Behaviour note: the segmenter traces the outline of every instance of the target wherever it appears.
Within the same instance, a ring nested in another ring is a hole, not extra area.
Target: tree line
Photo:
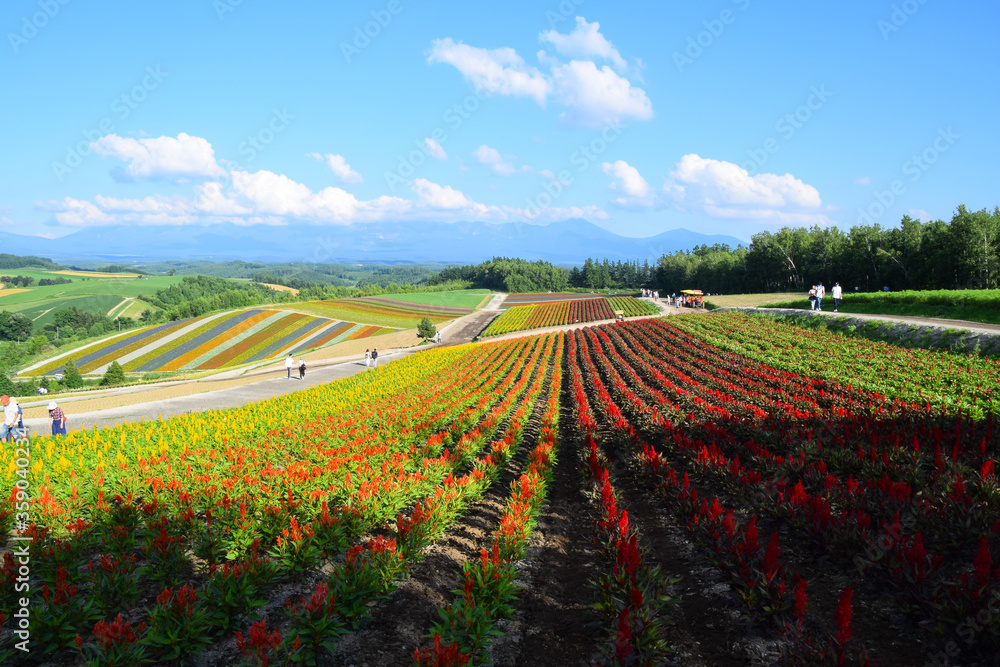
[[[479,264],[447,268],[429,280],[430,285],[448,281],[463,282],[468,286],[510,292],[561,291],[568,288],[601,289],[656,289],[665,294],[693,288],[713,293],[806,292],[810,285],[823,281],[827,286],[839,281],[845,290],[876,291],[882,290],[979,289],[1000,287],[1000,209],[972,211],[960,205],[950,220],[923,222],[904,215],[898,227],[883,228],[877,224],[853,226],[846,234],[836,227],[785,227],[776,232],[763,231],[753,235],[749,246],[705,245],[661,256],[654,264],[589,258],[580,267],[562,268],[548,262],[499,257]]]
[[[853,226],[846,234],[836,227],[784,228],[774,233],[765,231],[753,235],[749,247],[705,246],[661,257],[655,269],[655,287],[669,292],[691,287],[714,293],[803,292],[820,280],[829,286],[838,281],[847,290],[878,291],[887,287],[891,290],[966,289],[987,289],[1000,287],[1000,208],[973,212],[960,205],[950,221],[922,222],[905,215],[898,227],[883,228],[877,224]]]

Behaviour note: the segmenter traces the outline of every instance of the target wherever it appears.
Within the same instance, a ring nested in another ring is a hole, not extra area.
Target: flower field
[[[304,305],[312,313],[340,319],[344,319],[388,327],[407,328],[415,327],[425,316],[435,324],[455,319],[471,313],[472,309],[449,306],[434,305],[411,302],[383,297],[359,297],[313,302]]]
[[[0,526],[11,547],[30,555],[31,649],[68,664],[184,663],[217,664],[538,664],[538,656],[559,656],[553,664],[723,664],[858,665],[989,664],[1000,649],[1000,436],[995,425],[997,370],[993,361],[882,345],[743,315],[637,320],[506,341],[432,349],[334,383],[243,407],[37,440],[0,458]],[[10,553],[0,558],[0,660],[17,662],[18,564]],[[288,337],[305,323],[294,319],[273,334]]]
[[[24,374],[44,375],[60,372],[70,358],[82,373],[102,373],[114,360],[127,371],[183,371],[216,369],[281,357],[289,353],[297,354],[344,340],[371,336],[384,332],[383,328],[327,319],[283,311],[259,310],[233,311],[151,327],[103,341],[61,356],[26,370]]]
[[[629,297],[592,298],[537,303],[529,305],[509,307],[484,330],[481,336],[485,337],[538,328],[584,322],[615,319],[614,310],[623,310],[626,317],[655,314],[656,308],[652,304]]]
[[[537,293],[521,293],[509,294],[504,300],[500,307],[501,309],[505,309],[516,306],[543,304],[561,301],[569,301],[584,300],[598,298],[605,295],[592,293],[569,293],[547,292],[539,292]]]

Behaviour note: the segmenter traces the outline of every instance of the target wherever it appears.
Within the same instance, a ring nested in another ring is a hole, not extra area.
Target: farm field
[[[601,294],[599,290],[597,293],[592,292],[588,293],[525,293],[509,294],[501,305],[501,310],[516,306],[539,304],[543,304],[553,302],[583,300],[598,298],[609,295]],[[630,296],[637,293],[633,291],[626,294]]]
[[[33,320],[37,328],[50,322],[55,310],[73,307],[92,312],[106,313],[127,298],[139,298],[180,282],[182,277],[161,276],[124,278],[118,275],[112,279],[88,275],[86,280],[75,272],[54,272],[22,269],[5,272],[10,275],[34,276],[36,284],[18,293],[0,295],[0,309],[23,313],[27,317]],[[74,281],[69,284],[38,286],[37,281],[43,278],[53,278],[61,276],[66,277]],[[133,303],[129,309],[134,317],[136,309],[141,314],[142,309],[151,307],[147,304]]]
[[[622,310],[626,317],[657,314],[658,310],[652,304],[629,297],[603,297],[565,301],[545,302],[508,308],[485,329],[480,336],[487,337],[525,330],[583,322],[614,319],[616,310]]]
[[[538,655],[559,655],[559,664],[924,664],[959,635],[962,664],[986,663],[1000,648],[1000,620],[989,608],[1000,596],[1000,498],[995,467],[1000,447],[995,421],[1000,375],[995,361],[874,344],[738,313],[638,320],[511,340],[428,350],[336,383],[237,408],[32,441],[30,451],[5,450],[0,465],[0,527],[30,538],[34,646],[71,665],[142,654],[152,662],[193,659],[215,665],[309,662],[320,664],[533,664]],[[15,609],[15,562],[6,555],[0,568],[0,611],[8,620]],[[21,517],[14,513],[19,479],[33,498]],[[11,619],[0,629],[0,652],[12,646]]]
[[[70,358],[82,373],[103,373],[114,360],[127,372],[153,372],[211,370],[282,357],[290,353],[297,354],[345,341],[375,336],[390,331],[384,328],[276,310],[252,309],[241,311],[232,311],[148,327],[119,336],[113,337],[46,361],[39,365],[22,371],[22,375],[42,375],[60,372]]]
[[[459,290],[435,292],[420,292],[382,295],[384,298],[416,304],[461,308],[470,310],[475,309],[489,296],[493,294],[489,289],[469,289],[467,290]]]
[[[469,314],[473,308],[466,308],[415,303],[382,297],[359,297],[294,304],[292,308],[319,316],[351,320],[384,327],[407,328],[416,327],[422,318],[427,317],[436,325]]]

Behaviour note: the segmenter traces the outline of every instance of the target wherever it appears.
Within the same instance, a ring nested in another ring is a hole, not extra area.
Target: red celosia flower
[[[977,554],[974,561],[974,568],[976,577],[980,588],[984,587],[989,582],[991,575],[991,569],[992,561],[988,543],[985,537],[981,539]]]
[[[768,580],[772,579],[777,572],[778,561],[780,554],[780,549],[777,531],[773,531],[771,535],[765,554],[763,561],[763,573]]]
[[[795,584],[793,613],[800,624],[804,623],[807,606],[806,580],[800,577],[796,576],[796,580]]]
[[[836,613],[837,629],[838,627],[836,640],[838,645],[842,648],[849,641],[852,635],[852,605],[853,589],[845,589],[838,603]],[[843,656],[841,656],[841,662],[843,662]]]

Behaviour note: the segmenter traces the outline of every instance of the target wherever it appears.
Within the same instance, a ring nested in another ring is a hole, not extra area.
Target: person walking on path
[[[825,295],[826,290],[821,281],[816,287],[816,310],[820,311],[822,310],[821,305],[822,300]]]
[[[63,410],[57,406],[55,401],[49,403],[47,407],[51,424],[51,431],[53,436],[67,434],[66,426],[67,418]]]
[[[366,368],[369,368],[371,365],[371,354],[369,349],[366,349],[365,354],[364,360]]]
[[[377,363],[378,353],[377,348],[373,348],[371,355],[371,358],[372,366],[377,367]]]
[[[304,379],[306,370],[306,363],[303,357],[299,362],[298,368],[299,372],[299,378],[300,380]]]
[[[442,339],[441,332],[439,331],[437,331],[436,336],[436,341],[437,343],[441,343]]]
[[[831,291],[832,296],[834,304],[834,312],[838,312],[839,308],[839,304],[842,299],[842,289],[838,281],[833,287]]]
[[[0,425],[0,439],[8,442],[13,441],[19,418],[19,411],[17,401],[5,394],[0,397],[0,404],[4,409],[4,420],[2,425]]]
[[[811,286],[808,293],[808,297],[810,304],[810,310],[815,310],[816,304],[816,286]]]
[[[287,373],[287,378],[291,380],[291,374],[292,370],[295,366],[295,363],[293,355],[290,352],[285,361],[285,365]]]

